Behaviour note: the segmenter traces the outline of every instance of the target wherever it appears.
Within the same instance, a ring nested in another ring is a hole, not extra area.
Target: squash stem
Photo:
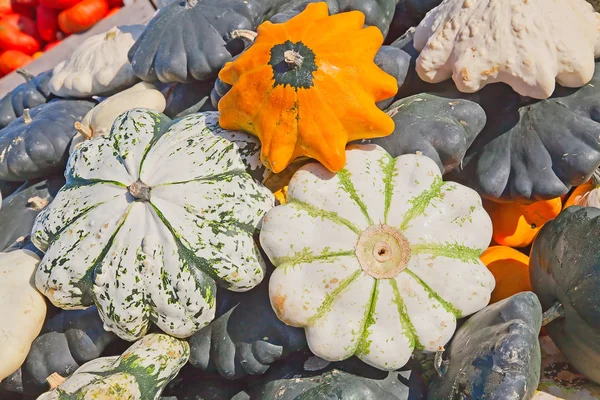
[[[128,187],[129,193],[137,200],[145,202],[150,202],[150,188],[139,179]]]
[[[254,42],[258,34],[255,32],[250,30],[242,29],[238,29],[233,31],[232,31],[231,35],[232,39],[236,39],[239,38],[248,40],[250,42]]]
[[[35,78],[35,75],[34,75],[25,69],[23,68],[19,68],[16,70],[17,74],[18,74],[24,78],[26,82],[28,82]]]
[[[84,136],[86,140],[88,140],[92,139],[93,135],[93,134],[92,130],[88,127],[82,124],[78,121],[77,120],[74,124],[75,129],[83,136]]]
[[[116,31],[108,31],[105,36],[105,40],[109,40],[115,38],[117,33]]]
[[[303,62],[304,58],[300,53],[294,50],[286,50],[283,55],[284,56],[284,60],[288,65],[290,68],[295,69],[301,67]]]
[[[32,118],[30,114],[30,110],[27,108],[23,110],[23,119],[25,124],[29,124],[32,122]]]
[[[444,377],[446,374],[448,367],[448,360],[444,361],[443,358],[444,350],[440,350],[435,353],[434,363],[434,367],[437,373],[440,377]]]
[[[199,0],[186,0],[186,3],[185,8],[190,9],[188,8],[193,8],[197,5],[198,1]]]
[[[543,313],[542,318],[542,326],[545,326],[557,319],[562,318],[565,316],[564,312],[564,308],[562,304],[557,301],[554,305]]]
[[[56,373],[53,373],[49,376],[46,379],[50,387],[50,389],[54,389],[66,381],[66,378],[55,372]]]

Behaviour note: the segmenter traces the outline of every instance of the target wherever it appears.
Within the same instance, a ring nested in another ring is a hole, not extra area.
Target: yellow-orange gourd
[[[546,222],[556,217],[560,212],[562,208],[562,200],[558,197],[553,199],[540,201],[525,205],[514,203],[495,203],[488,201],[484,201],[484,207],[490,216],[493,227],[493,239],[498,245],[513,247],[525,247],[531,244],[536,234]]]
[[[490,303],[494,303],[509,297],[515,294],[526,291],[532,291],[529,272],[529,257],[515,249],[505,246],[491,246],[483,252],[480,258],[483,263],[494,276],[496,283],[495,287],[491,295]]]
[[[326,2],[309,3],[305,10],[285,23],[277,24],[266,22],[258,26],[258,34],[253,45],[235,60],[226,64],[219,74],[220,80],[234,87],[219,101],[220,124],[224,129],[245,131],[258,136],[262,144],[261,161],[276,174],[298,157],[306,156],[317,160],[334,173],[345,166],[345,145],[354,140],[386,136],[394,131],[394,121],[386,114],[377,108],[375,103],[393,96],[397,93],[397,81],[374,64],[374,58],[383,42],[383,36],[377,27],[364,27],[365,14],[355,11],[329,16]]]

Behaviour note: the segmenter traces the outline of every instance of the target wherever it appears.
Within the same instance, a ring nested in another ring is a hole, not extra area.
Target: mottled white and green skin
[[[164,334],[150,334],[135,343],[120,356],[104,357],[93,360],[81,366],[63,383],[54,389],[39,396],[37,400],[145,400],[158,399],[166,386],[178,373],[187,362],[189,358],[189,346],[187,342]]]
[[[491,222],[476,192],[455,182],[443,182],[438,166],[430,159],[421,155],[404,155],[394,159],[383,149],[374,145],[354,145],[346,149],[347,165],[336,175],[315,162],[302,167],[293,177],[288,187],[287,204],[271,209],[264,218],[260,238],[264,250],[277,268],[270,279],[269,291],[272,305],[281,320],[292,326],[304,327],[310,349],[321,358],[332,361],[342,360],[355,355],[368,364],[384,370],[392,370],[404,366],[414,350],[435,351],[443,348],[455,330],[457,318],[474,313],[488,304],[495,282],[492,275],[478,258],[489,243],[492,232]],[[408,259],[403,270],[388,278],[376,278],[366,272],[356,254],[359,236],[376,224],[394,228],[405,237]]]
[[[240,132],[223,131],[218,125],[218,112],[194,114],[172,122],[165,116],[146,109],[134,109],[123,114],[115,122],[110,135],[85,142],[70,157],[66,172],[67,182],[50,205],[38,215],[32,233],[33,243],[46,253],[36,272],[36,286],[55,306],[65,309],[84,308],[96,304],[106,328],[126,340],[136,340],[147,332],[150,322],[154,322],[165,332],[180,338],[189,336],[214,319],[216,284],[237,291],[248,291],[263,280],[265,267],[253,237],[263,216],[275,203],[270,191],[251,178],[246,169],[260,168],[259,145],[255,138]],[[135,201],[127,187],[139,180],[150,187],[150,201]]]

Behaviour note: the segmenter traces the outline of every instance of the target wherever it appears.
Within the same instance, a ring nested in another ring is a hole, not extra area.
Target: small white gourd
[[[49,83],[50,91],[55,95],[61,97],[87,98],[93,96],[104,96],[116,93],[131,86],[139,80],[134,73],[127,56],[128,52],[144,29],[143,25],[126,26],[114,27],[107,32],[89,37],[64,61],[58,64],[53,71],[53,76]]]
[[[0,368],[0,381],[17,370],[25,360],[32,342],[38,335],[42,327],[46,314],[46,303],[43,295],[37,291],[34,281],[34,274],[40,259],[34,252],[27,250],[18,250],[7,253],[0,253],[0,353],[1,357]]]
[[[154,84],[147,82],[140,82],[132,87],[108,98],[103,101],[87,113],[83,120],[74,124],[78,132],[73,138],[69,152],[72,153],[82,142],[102,136],[109,134],[114,122],[118,116],[127,111],[134,108],[144,108],[158,112],[163,112],[166,106],[166,100],[162,93],[158,90]]]
[[[416,69],[420,78],[426,82],[437,83],[452,77],[459,91],[469,93],[478,91],[487,84],[497,82],[507,83],[520,95],[541,99],[548,98],[553,93],[556,81],[564,87],[582,87],[591,80],[595,68],[594,59],[600,55],[600,16],[586,0],[444,0],[440,5],[430,11],[416,28],[414,35],[414,48],[421,52],[416,62]]]

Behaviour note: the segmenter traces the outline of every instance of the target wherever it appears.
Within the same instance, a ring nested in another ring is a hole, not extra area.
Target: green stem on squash
[[[15,72],[24,78],[26,82],[28,82],[35,78],[35,75],[34,75],[25,69],[23,68],[18,68]]]
[[[30,114],[30,110],[27,108],[23,110],[23,119],[25,124],[29,124],[32,122],[32,118]]]
[[[564,308],[562,304],[557,301],[554,305],[544,312],[542,316],[542,326],[545,326],[557,319],[562,318],[565,316],[564,312]]]

